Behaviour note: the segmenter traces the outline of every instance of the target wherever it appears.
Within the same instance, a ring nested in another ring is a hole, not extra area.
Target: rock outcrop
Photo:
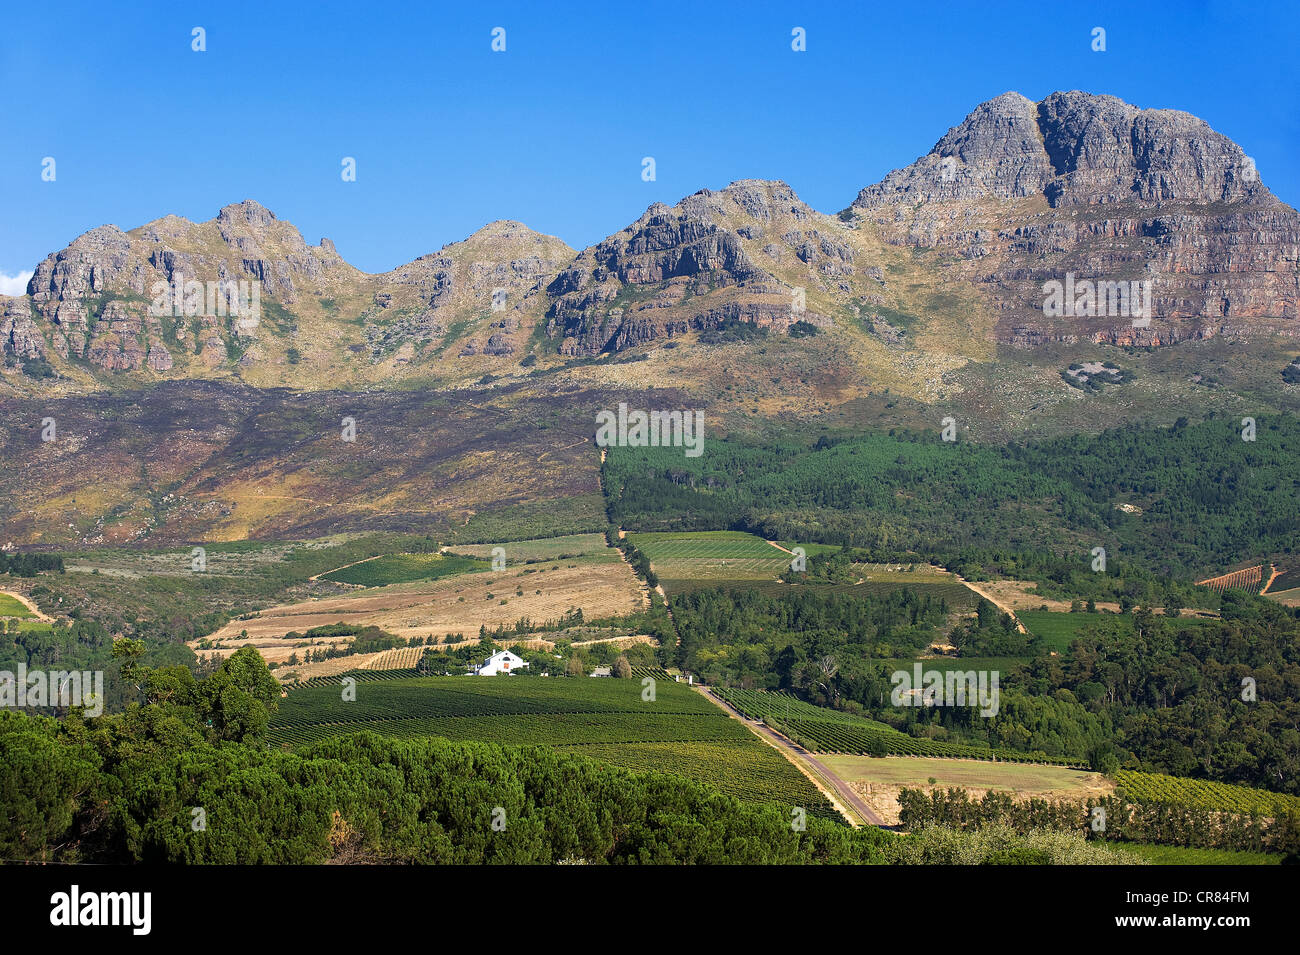
[[[46,322],[53,350],[63,358],[81,359],[104,371],[171,371],[176,361],[165,340],[180,342],[197,335],[197,356],[206,368],[222,364],[230,354],[249,355],[239,339],[256,336],[260,316],[237,315],[233,299],[221,301],[212,286],[247,292],[255,283],[259,297],[285,307],[297,303],[301,289],[318,296],[361,280],[362,274],[345,263],[328,240],[315,247],[308,246],[297,229],[254,201],[248,200],[222,208],[213,220],[197,224],[177,216],[167,216],[127,233],[110,224],[93,229],[37,265],[27,290],[38,316]],[[160,286],[185,289],[186,283],[199,283],[195,309],[186,308],[171,291],[159,295]]]
[[[45,354],[45,341],[33,318],[31,306],[28,299],[21,297],[0,297],[0,351],[5,355],[23,359],[43,358]]]
[[[1163,344],[1221,334],[1243,335],[1255,328],[1295,327],[1300,293],[1300,215],[1270,194],[1244,150],[1191,114],[1170,110],[1141,110],[1114,97],[1062,91],[1036,103],[1012,92],[980,105],[925,156],[861,192],[849,211],[874,225],[892,243],[944,249],[957,255],[962,278],[991,286],[1000,311],[999,334],[1004,341],[1025,346],[1052,340],[1088,339],[1119,344]],[[1067,279],[1075,281],[1151,281],[1154,303],[1146,322],[1101,306],[1079,315],[1044,315],[1045,283]]]
[[[529,334],[537,325],[545,305],[543,288],[574,255],[574,250],[555,237],[540,234],[515,221],[503,220],[488,224],[463,241],[453,243],[375,278],[374,306],[365,314],[365,331],[374,361],[410,352],[428,357],[442,350],[440,345],[448,335],[479,333],[488,343],[481,348],[477,340],[459,341],[458,358],[481,356],[504,357],[521,351]]]
[[[126,233],[112,224],[94,228],[36,266],[26,295],[0,300],[0,341],[7,367],[45,357],[60,373],[232,377],[265,387],[287,375],[300,388],[369,384],[406,374],[464,380],[499,373],[536,351],[541,335],[564,356],[594,356],[699,332],[706,344],[746,340],[755,327],[781,333],[797,322],[846,328],[872,349],[919,368],[923,352],[951,355],[944,367],[989,352],[990,337],[1025,349],[1065,340],[1158,346],[1193,339],[1300,330],[1300,215],[1269,193],[1243,149],[1188,113],[1134,107],[1114,97],[1064,91],[1037,103],[1011,92],[979,105],[926,155],[864,190],[837,218],[810,209],[783,181],[741,180],[717,191],[703,189],[670,207],[656,202],[630,226],[577,254],[561,241],[506,219],[386,273],[369,275],[347,264],[328,238],[311,247],[295,227],[251,199],[226,206],[205,223],[168,215]],[[223,308],[219,290],[236,286],[261,303],[253,316]],[[1071,292],[1069,307],[1053,309],[1051,283]],[[1150,301],[1150,310],[1133,315],[1132,303]],[[191,309],[187,283],[198,283]]]
[[[549,284],[548,334],[558,340],[562,354],[591,355],[739,321],[782,331],[798,320],[826,323],[826,317],[806,307],[797,292],[854,273],[854,251],[842,236],[843,228],[836,221],[811,209],[783,182],[745,180],[717,192],[705,189],[670,207],[656,202],[630,227],[583,252]]]

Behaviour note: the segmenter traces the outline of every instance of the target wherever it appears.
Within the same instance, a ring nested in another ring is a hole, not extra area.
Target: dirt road
[[[779,751],[806,776],[831,800],[837,810],[855,827],[863,823],[878,826],[885,826],[885,822],[851,787],[810,752],[762,723],[747,719],[735,709],[703,687],[696,687],[704,696],[733,718],[741,722],[759,737]],[[853,809],[852,813],[845,811],[845,803]]]
[[[54,623],[54,618],[42,612],[32,600],[20,593],[8,591],[0,591],[0,594],[12,597],[21,603],[37,617],[39,621]]]
[[[986,599],[1011,617],[1019,633],[1029,633],[1017,616],[1014,609],[1007,603],[1001,600],[984,589],[966,580],[959,575],[953,574],[954,578],[976,594]]]

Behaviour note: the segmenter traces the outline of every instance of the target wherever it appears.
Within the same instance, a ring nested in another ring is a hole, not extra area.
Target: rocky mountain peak
[[[218,223],[243,223],[256,229],[265,228],[277,219],[275,214],[254,200],[246,199],[238,203],[232,203],[221,208],[217,217]]]
[[[490,222],[480,228],[470,235],[465,241],[484,240],[512,240],[521,238],[530,239],[540,235],[520,221],[503,219]]]
[[[811,308],[791,307],[798,289],[844,291],[852,287],[855,253],[838,221],[811,210],[784,181],[739,180],[720,190],[702,189],[671,207],[656,201],[629,227],[580,253],[546,288],[551,298],[547,329],[564,354],[595,354],[695,331],[710,331],[736,322],[782,331],[798,320],[821,324],[830,320]]]
[[[1300,284],[1300,215],[1280,202],[1261,183],[1253,162],[1237,144],[1190,114],[1176,110],[1139,108],[1113,96],[1071,91],[1053,93],[1037,104],[1011,92],[980,105],[915,163],[862,190],[849,211],[875,225],[887,242],[948,250],[967,264],[954,270],[992,290],[1003,338],[1017,344],[1086,339],[1124,344],[1166,344],[1192,337],[1246,333],[1240,319],[1295,318]],[[1128,315],[1089,315],[1086,320],[1055,321],[1042,309],[1043,283],[1066,280],[1067,275],[1083,279],[1152,283],[1154,300],[1149,321],[1134,323]]]
[[[861,192],[853,207],[867,209],[900,202],[993,199],[1007,200],[1042,196],[1053,206],[1175,201],[1210,203],[1266,200],[1268,192],[1260,183],[1253,163],[1236,144],[1192,115],[1176,110],[1140,109],[1113,96],[1071,91],[1053,93],[1037,104],[1017,92],[1007,92],[976,107],[959,126],[949,130],[924,157]]]

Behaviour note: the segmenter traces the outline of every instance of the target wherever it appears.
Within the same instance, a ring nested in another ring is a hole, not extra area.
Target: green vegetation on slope
[[[1255,441],[1243,441],[1236,420],[1216,419],[1173,429],[1133,428],[1001,446],[942,442],[939,432],[874,434],[840,440],[823,438],[815,445],[756,444],[714,439],[699,458],[685,458],[673,449],[616,448],[603,466],[611,520],[634,531],[749,529],[767,538],[852,543],[883,553],[899,550],[943,555],[971,546],[1045,550],[1072,547],[1085,567],[1093,546],[1105,546],[1113,559],[1132,559],[1171,574],[1189,575],[1253,557],[1289,551],[1296,543],[1292,503],[1300,493],[1300,420],[1282,417],[1258,420]],[[1119,502],[1140,506],[1141,515],[1116,509]]]
[[[434,553],[418,554],[392,554],[365,561],[321,575],[321,579],[367,587],[379,587],[391,584],[423,580],[431,580],[466,572],[491,569],[489,563],[464,557]]]
[[[363,730],[400,738],[438,736],[456,740],[552,746],[572,749],[627,768],[673,772],[708,783],[741,798],[768,801],[788,799],[813,815],[833,815],[830,804],[808,780],[776,752],[694,690],[670,680],[563,678],[450,676],[375,681],[358,685],[355,700],[343,701],[338,678],[293,691],[281,704],[268,735],[272,743],[295,745]]]

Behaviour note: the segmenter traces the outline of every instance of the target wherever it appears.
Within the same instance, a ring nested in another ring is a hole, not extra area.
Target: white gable
[[[528,667],[528,663],[517,655],[507,650],[503,650],[491,655],[478,669],[479,675],[496,675],[500,673],[509,673],[515,670]]]

